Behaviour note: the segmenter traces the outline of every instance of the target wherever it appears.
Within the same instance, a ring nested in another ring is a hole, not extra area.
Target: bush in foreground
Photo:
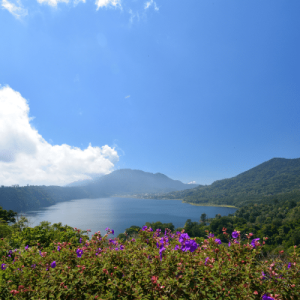
[[[132,239],[122,243],[117,239],[108,238],[114,231],[107,228],[107,233],[103,236],[98,232],[94,234],[90,240],[78,230],[74,229],[78,237],[76,241],[62,242],[53,241],[48,247],[41,249],[37,246],[26,246],[21,249],[10,249],[9,240],[2,239],[0,243],[2,253],[0,273],[0,299],[265,299],[300,299],[300,290],[299,258],[295,251],[288,262],[282,260],[280,253],[276,259],[261,261],[260,256],[264,241],[253,238],[249,233],[247,243],[242,244],[239,233],[235,230],[226,245],[210,233],[207,238],[200,246],[183,231],[173,234],[168,228],[163,233],[159,228],[155,231],[145,226],[140,230],[138,239]],[[228,236],[224,227],[224,235]]]

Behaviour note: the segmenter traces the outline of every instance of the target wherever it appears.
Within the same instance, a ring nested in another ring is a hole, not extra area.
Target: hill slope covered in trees
[[[300,190],[300,158],[296,159],[274,158],[257,166],[232,178],[216,181],[210,185],[206,186],[201,186],[188,190],[170,193],[158,196],[161,199],[181,199],[185,202],[200,204],[207,204],[228,205],[241,206],[247,203],[255,201],[267,201],[269,196]]]

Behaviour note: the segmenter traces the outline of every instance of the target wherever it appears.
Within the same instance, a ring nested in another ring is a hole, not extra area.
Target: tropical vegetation
[[[224,227],[223,234],[228,240],[224,243],[212,233],[207,232],[207,238],[200,243],[190,237],[184,230],[173,233],[168,229],[164,231],[146,226],[140,229],[136,238],[124,240],[112,237],[114,231],[108,228],[106,234],[96,232],[92,237],[78,229],[56,224],[51,225],[47,222],[36,228],[30,229],[24,225],[24,219],[16,222],[15,233],[0,239],[1,268],[0,273],[0,299],[254,299],[299,299],[300,270],[299,266],[300,260],[296,250],[287,257],[282,250],[273,258],[263,258],[262,252],[266,239],[258,239],[250,232],[244,241],[239,231],[233,231],[230,235]]]

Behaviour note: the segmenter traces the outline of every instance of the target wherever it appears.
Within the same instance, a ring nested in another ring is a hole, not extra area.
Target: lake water
[[[213,217],[217,214],[225,216],[236,211],[235,208],[200,206],[195,206],[176,200],[160,200],[127,198],[113,197],[111,198],[87,199],[72,200],[67,202],[63,202],[35,211],[30,211],[23,214],[30,219],[30,226],[36,226],[42,221],[48,221],[52,223],[56,223],[60,222],[64,225],[66,224],[70,226],[79,228],[83,230],[91,229],[92,233],[100,230],[103,235],[105,232],[105,228],[108,227],[115,230],[115,236],[123,232],[132,225],[136,225],[142,227],[147,222],[152,222],[173,223],[175,227],[183,227],[187,219],[194,221],[199,221],[201,214],[206,213],[207,217]]]

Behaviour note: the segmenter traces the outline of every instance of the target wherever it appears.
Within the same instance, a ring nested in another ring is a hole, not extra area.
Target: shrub
[[[54,241],[41,250],[38,246],[26,246],[21,249],[10,249],[9,240],[2,239],[0,245],[3,256],[0,263],[0,299],[159,299],[300,299],[299,257],[295,251],[288,262],[284,262],[281,257],[282,252],[274,259],[261,261],[259,257],[265,242],[254,238],[249,233],[247,242],[242,244],[239,233],[234,231],[227,244],[222,243],[220,239],[216,238],[210,233],[200,246],[183,231],[174,233],[167,229],[163,232],[159,229],[154,231],[146,226],[140,230],[138,239],[132,239],[121,243],[117,238],[113,239],[108,236],[114,232],[107,227],[107,233],[103,236],[98,232],[94,234],[90,240],[78,230],[73,229],[73,234],[80,234],[77,238],[72,239],[68,242]],[[224,227],[224,235],[228,236]]]

